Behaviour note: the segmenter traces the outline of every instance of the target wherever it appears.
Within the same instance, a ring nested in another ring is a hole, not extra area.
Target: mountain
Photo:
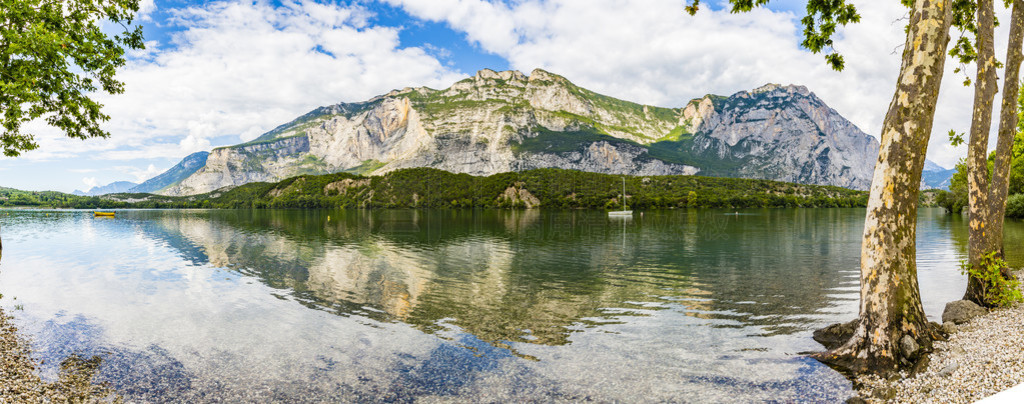
[[[638,104],[601,95],[577,86],[565,78],[539,69],[527,76],[517,71],[494,72],[486,69],[445,89],[405,88],[359,103],[344,103],[318,108],[249,142],[212,150],[201,169],[158,192],[168,195],[191,195],[252,182],[274,182],[297,175],[342,172],[380,174],[404,168],[431,167],[457,173],[483,175],[540,168],[560,168],[611,174],[647,175],[692,174],[766,179],[864,189],[869,186],[879,143],[850,123],[804,87],[770,84],[751,91],[742,91],[728,97],[709,95],[691,101],[683,108],[665,108]]]
[[[927,160],[922,174],[921,189],[941,189],[948,190],[952,176],[956,173],[956,169],[947,169],[929,160]]]
[[[125,181],[117,181],[104,186],[96,186],[85,192],[76,189],[72,194],[82,196],[96,196],[114,193],[120,193],[125,192],[137,185],[136,183]]]
[[[133,193],[154,193],[166,188],[176,185],[186,178],[190,176],[203,167],[206,163],[209,153],[204,151],[192,154],[186,157],[179,163],[170,169],[161,174],[125,191]]]

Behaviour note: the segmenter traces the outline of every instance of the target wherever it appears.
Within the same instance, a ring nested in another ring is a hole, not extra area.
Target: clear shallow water
[[[609,219],[603,212],[485,211],[124,211],[115,219],[100,219],[79,211],[0,211],[4,253],[0,271],[1,306],[15,314],[20,328],[32,337],[46,376],[55,379],[61,359],[73,353],[103,357],[100,376],[135,401],[413,401],[417,400],[524,401],[841,401],[851,394],[844,377],[799,353],[822,349],[810,338],[812,330],[856,316],[859,249],[864,210],[858,209],[731,210],[650,211],[631,220]],[[945,303],[961,296],[966,281],[957,269],[967,239],[964,222],[927,208],[919,217],[919,274],[926,313],[936,321]],[[1007,251],[1011,265],[1020,266],[1024,259],[1013,246],[1024,242],[1024,225],[1007,222]]]

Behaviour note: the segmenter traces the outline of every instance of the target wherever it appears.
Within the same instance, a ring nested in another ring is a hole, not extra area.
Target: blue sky
[[[135,53],[118,76],[126,82],[125,95],[97,95],[113,119],[103,125],[112,135],[110,139],[71,140],[37,122],[29,126],[42,147],[17,158],[0,158],[0,186],[31,190],[71,191],[122,180],[139,182],[168,169],[189,153],[244,142],[319,106],[367,99],[394,89],[415,85],[442,88],[481,69],[530,71],[539,67],[562,75],[583,86],[605,94],[637,102],[673,107],[708,93],[727,95],[771,82],[805,85],[866,132],[876,136],[895,82],[904,35],[899,21],[907,11],[896,2],[859,1],[863,22],[841,31],[835,46],[847,57],[848,67],[842,74],[829,70],[821,58],[799,47],[803,0],[775,0],[768,9],[730,15],[720,1],[711,1],[693,18],[682,12],[683,0],[373,0],[342,2],[307,0],[283,1],[221,1],[143,0],[140,21],[145,28],[147,50]],[[943,134],[950,129],[965,130],[969,121],[969,91],[955,84],[961,79],[948,71],[928,156],[943,166],[951,166],[964,152],[948,145]]]

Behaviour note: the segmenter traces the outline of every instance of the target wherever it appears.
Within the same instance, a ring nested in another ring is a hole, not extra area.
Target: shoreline
[[[901,372],[901,378],[889,381],[873,376],[861,376],[856,379],[854,388],[859,398],[869,403],[895,402],[902,403],[973,403],[1024,383],[1024,321],[1024,303],[1017,303],[1010,307],[994,309],[957,326],[945,341],[936,341],[925,370],[911,377],[907,372]],[[1020,279],[1022,272],[1015,272]]]
[[[58,381],[50,382],[42,380],[37,371],[37,363],[31,357],[31,344],[19,333],[17,328],[13,323],[13,318],[0,307],[0,403],[31,402],[123,402],[122,398],[106,385],[93,383],[92,379],[101,362],[99,356],[87,359],[75,356],[68,357],[61,362],[61,373]]]

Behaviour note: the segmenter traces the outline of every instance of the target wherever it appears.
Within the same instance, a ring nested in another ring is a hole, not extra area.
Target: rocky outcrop
[[[515,187],[508,187],[502,194],[500,198],[506,203],[513,206],[520,206],[530,209],[540,206],[540,200],[533,195],[528,190]]]
[[[321,107],[246,144],[214,150],[202,168],[162,192],[169,195],[196,194],[255,181],[278,181],[290,176],[345,171],[367,174],[380,174],[403,168],[430,167],[453,172],[483,175],[535,168],[561,168],[612,174],[649,175],[683,175],[702,174],[767,179],[865,189],[869,184],[879,144],[836,113],[804,87],[771,85],[725,97],[709,95],[677,109],[638,104],[607,97],[576,86],[563,77],[538,69],[527,75],[517,71],[498,72],[486,69],[445,89],[405,88],[359,103]]]
[[[342,195],[347,194],[349,190],[355,188],[366,187],[370,185],[371,181],[368,179],[357,180],[353,179],[345,179],[343,180],[334,182],[327,184],[324,188],[325,195]]]
[[[805,87],[769,84],[749,92],[741,92],[718,102],[713,112],[707,106],[712,103],[712,96],[705,97],[693,113],[694,121],[700,122],[694,141],[694,150],[696,154],[708,155],[736,165],[734,169],[724,174],[747,178],[764,178],[798,183],[832,185],[858,189],[868,189],[880,145],[876,139],[866,134],[826,105]]]

